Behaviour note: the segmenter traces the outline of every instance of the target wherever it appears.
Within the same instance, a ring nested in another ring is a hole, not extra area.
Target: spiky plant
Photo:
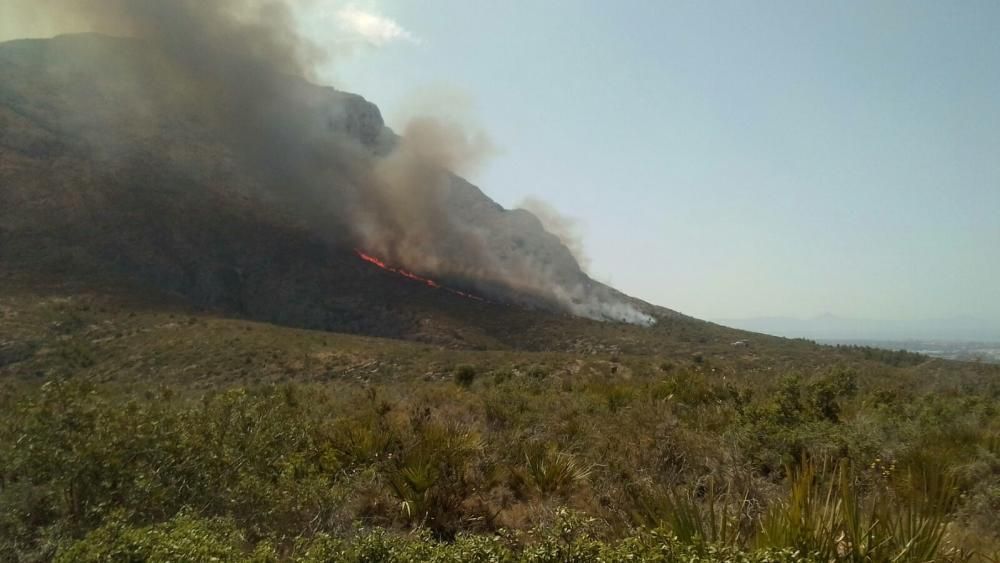
[[[728,490],[720,492],[714,482],[708,484],[705,497],[699,501],[692,493],[678,489],[629,487],[628,492],[632,499],[634,507],[630,514],[633,523],[648,528],[666,528],[683,544],[712,544],[724,546],[740,546],[743,539],[740,528],[740,508],[746,505],[747,494],[734,498]]]
[[[483,449],[482,441],[477,434],[451,426],[436,424],[424,424],[388,467],[386,475],[391,491],[399,501],[401,513],[411,524],[420,525],[429,524],[433,529],[442,526],[441,519],[451,514],[466,495],[466,471],[472,457]]]
[[[805,553],[813,554],[823,560],[831,560],[837,557],[838,540],[841,530],[842,505],[833,483],[825,487],[819,484],[817,468],[813,463],[807,462],[790,472],[790,489],[787,498],[776,501],[769,508],[762,518],[757,539],[758,547],[770,547],[779,548],[790,547]]]
[[[922,467],[919,490],[914,490],[912,494],[891,496],[885,491],[863,498],[849,465],[842,462],[831,473],[807,461],[791,472],[791,488],[786,499],[774,502],[763,518],[757,541],[758,547],[792,548],[827,561],[834,560],[897,563],[907,562],[920,563],[941,560],[942,556],[953,559],[955,554],[943,553],[942,545],[948,522],[957,494],[954,479],[936,467]]]
[[[576,485],[587,480],[591,472],[591,468],[579,462],[573,454],[559,450],[553,446],[534,445],[528,448],[524,455],[525,459],[523,470],[516,472],[521,476],[522,480],[527,482],[544,495],[569,493]]]
[[[885,536],[892,561],[907,561],[914,562],[935,561],[942,549],[942,545],[951,513],[957,499],[957,489],[954,477],[935,465],[930,465],[910,474],[907,480],[915,484],[912,495],[898,503],[880,502],[879,523]]]

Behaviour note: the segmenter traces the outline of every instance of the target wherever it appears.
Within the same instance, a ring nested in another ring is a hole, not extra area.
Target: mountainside
[[[702,325],[672,312],[635,301],[587,278],[566,248],[527,211],[506,211],[470,184],[452,174],[434,202],[451,221],[478,226],[491,247],[484,254],[501,261],[497,271],[512,272],[511,279],[471,274],[463,266],[466,239],[438,249],[451,257],[435,271],[416,270],[449,286],[485,299],[478,301],[430,288],[373,266],[358,258],[354,249],[365,243],[336,216],[340,200],[317,204],[327,193],[303,195],[328,188],[309,178],[289,188],[301,172],[284,163],[304,156],[267,154],[264,161],[249,159],[263,149],[233,133],[225,99],[205,95],[205,87],[150,46],[136,41],[85,34],[42,40],[13,41],[0,45],[0,249],[0,268],[5,276],[32,274],[71,280],[126,281],[185,297],[201,307],[218,307],[230,313],[288,325],[461,344],[437,332],[436,326],[461,326],[465,332],[484,332],[484,317],[502,316],[509,325],[529,310],[538,311],[537,320],[557,323],[569,311],[596,318],[615,319],[615,308],[645,318],[640,308],[662,318],[682,319],[697,331]],[[400,140],[384,126],[377,108],[360,97],[286,77],[281,100],[298,102],[298,107],[279,109],[282,118],[330,143],[349,144],[349,150],[332,151],[320,170],[332,194],[343,195],[338,183],[351,183],[349,154],[361,160],[385,158]],[[531,284],[517,285],[518,270],[535,263],[561,292],[580,292],[560,301]],[[377,253],[395,266],[409,267],[404,256]],[[495,334],[481,337],[492,345],[509,344]]]

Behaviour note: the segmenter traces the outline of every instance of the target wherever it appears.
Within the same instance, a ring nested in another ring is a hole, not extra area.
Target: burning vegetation
[[[364,261],[374,265],[384,270],[421,283],[435,289],[441,289],[448,292],[462,297],[479,301],[484,301],[483,298],[455,289],[444,286],[433,280],[416,274],[401,268],[396,268],[388,265],[383,261],[360,250],[355,249],[356,255]]]

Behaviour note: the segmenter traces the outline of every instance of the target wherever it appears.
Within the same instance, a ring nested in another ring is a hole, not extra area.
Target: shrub
[[[83,539],[60,551],[55,558],[56,563],[77,563],[117,561],[272,561],[277,559],[267,542],[260,542],[252,552],[245,551],[246,538],[231,519],[200,519],[187,514],[180,514],[166,522],[146,527],[131,527],[118,516],[111,518],[109,522],[86,535]]]
[[[534,444],[527,447],[524,456],[524,465],[514,471],[523,484],[530,486],[544,495],[559,494],[566,494],[589,477],[591,469],[581,464],[572,454],[558,450],[555,446],[549,445]]]
[[[455,370],[454,377],[456,382],[460,385],[467,387],[473,383],[477,374],[476,368],[471,365],[461,365]]]
[[[356,561],[388,554],[389,560],[488,561],[597,557],[603,560],[704,561],[720,558],[733,561],[792,560],[816,556],[876,561],[959,560],[942,538],[942,529],[954,545],[994,552],[1000,420],[988,387],[970,392],[970,382],[930,382],[914,390],[910,373],[899,371],[890,383],[822,367],[804,377],[748,378],[726,372],[720,376],[678,366],[668,374],[643,374],[610,382],[603,371],[583,368],[570,376],[537,380],[523,378],[462,389],[449,382],[399,378],[379,389],[356,384],[290,385],[198,391],[100,386],[81,379],[0,383],[0,560],[100,559],[114,552],[139,560],[206,556],[242,560],[279,553],[283,560]],[[560,537],[559,523],[541,526],[560,503],[568,505],[595,526]],[[872,406],[884,386],[898,391],[889,408]],[[797,461],[830,457],[829,469]],[[720,494],[711,483],[728,483]]]

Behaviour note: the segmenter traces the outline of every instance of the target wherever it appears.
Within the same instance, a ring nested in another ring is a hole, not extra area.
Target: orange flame
[[[358,249],[355,249],[355,253],[363,260],[385,270],[424,284],[432,288],[444,290],[463,297],[480,301],[484,301],[482,298],[454,289],[443,286],[433,280],[413,273],[403,269],[390,266],[381,260]]]

